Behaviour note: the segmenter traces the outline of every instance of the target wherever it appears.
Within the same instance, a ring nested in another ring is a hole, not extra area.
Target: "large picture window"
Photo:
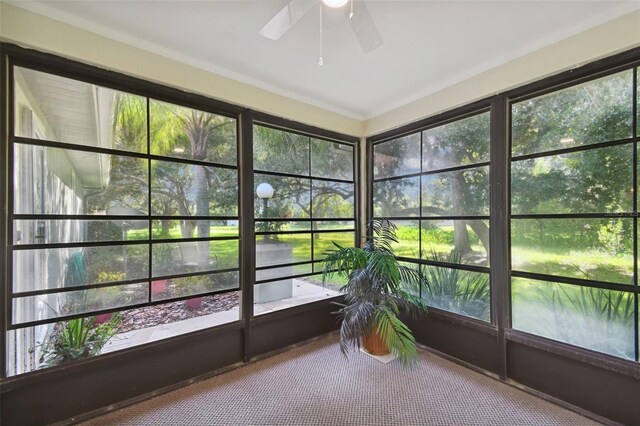
[[[177,105],[15,65],[12,71],[13,134],[10,140],[10,254],[8,358],[8,376],[140,344],[239,319],[239,257],[237,141],[237,119]]]
[[[623,358],[637,360],[638,327],[636,294],[637,282],[637,131],[633,125],[635,82],[633,70],[629,69],[539,96],[512,102],[511,107],[511,260],[512,327],[516,329]]]
[[[355,177],[354,171],[355,153],[353,144],[321,139],[256,124],[253,135],[255,203],[256,261],[254,296],[254,314],[259,315],[302,304],[338,296],[342,282],[323,282],[321,273],[323,269],[322,260],[328,250],[336,249],[335,244],[345,247],[354,246],[356,240]]]
[[[424,279],[420,294],[432,307],[490,322],[489,255],[489,176],[490,112],[481,112],[444,124],[434,126],[406,136],[376,143],[373,147],[373,217],[389,219],[397,225],[399,242],[393,247],[397,256],[404,261],[420,266]]]

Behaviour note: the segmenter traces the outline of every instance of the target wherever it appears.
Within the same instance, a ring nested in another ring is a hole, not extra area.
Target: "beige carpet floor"
[[[338,349],[337,336],[331,336],[192,385],[88,421],[84,425],[337,425],[593,425],[593,421],[507,385],[424,351],[420,352],[420,361],[412,368],[402,368],[397,361],[383,364],[362,353],[353,353],[347,361]]]

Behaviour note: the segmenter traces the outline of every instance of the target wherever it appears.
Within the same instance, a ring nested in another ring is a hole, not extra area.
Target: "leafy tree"
[[[112,206],[127,206],[143,211],[147,211],[147,163],[137,158],[113,155],[109,156],[104,155],[100,162],[107,165],[109,174],[106,187],[101,190],[90,192],[86,198],[86,207],[89,213],[103,211]],[[144,98],[125,94],[118,94],[115,101],[113,134],[114,142],[114,147],[125,151],[146,152],[146,102]]]
[[[207,216],[213,214],[237,215],[237,179],[236,170],[166,161],[151,161],[151,177],[149,177],[146,161],[137,158],[111,155],[109,165],[109,183],[106,188],[87,197],[89,210],[100,211],[114,205],[124,205],[144,211],[148,210],[148,200],[147,185],[150,178],[152,189],[152,213],[164,216]],[[179,157],[202,161],[211,161],[235,165],[236,159],[236,131],[235,120],[220,116],[173,105],[152,101],[150,113],[151,153],[173,157]],[[137,152],[147,152],[147,103],[145,98],[118,93],[115,104],[114,145],[119,149]],[[181,220],[182,237],[192,237],[197,228],[197,237],[209,237],[210,220]],[[164,219],[161,223],[161,234],[167,235],[174,221]],[[200,251],[199,263],[208,263],[209,250],[203,246]]]
[[[511,170],[512,190],[512,213],[528,213],[607,212],[630,211],[632,207],[632,148],[629,144],[588,151],[512,162]],[[625,71],[611,76],[544,96],[523,101],[514,105],[512,111],[512,152],[515,156],[599,142],[629,138],[632,134],[632,71]],[[376,146],[375,166],[377,175],[383,177],[421,171],[416,159],[422,155],[422,170],[426,171],[489,160],[489,114],[484,113],[422,132],[422,154],[419,133]],[[488,214],[488,174],[484,168],[474,168],[461,171],[427,175],[422,178],[422,215]],[[417,198],[418,178],[392,180],[376,185],[375,198],[376,216],[415,215],[419,213]],[[455,221],[455,251],[464,253],[470,250],[467,228],[472,228],[489,253],[489,229],[483,222]]]
[[[632,71],[630,70],[590,82],[546,95],[517,103],[512,107],[512,152],[514,156],[612,140],[617,140],[632,137]]]
[[[396,140],[384,143],[376,147],[376,162],[377,173],[380,177],[434,170],[462,165],[469,165],[489,160],[490,122],[488,113],[482,113],[468,118],[433,128],[422,132],[422,145],[419,133]],[[487,167],[479,167],[457,171],[422,176],[422,214],[432,216],[471,215],[488,215],[489,192]],[[375,198],[376,214],[382,216],[402,215],[407,216],[420,214],[419,200],[417,192],[420,184],[419,177],[386,181],[384,185],[376,185]],[[467,226],[477,234],[487,253],[489,253],[489,230],[486,224],[480,221],[469,221],[459,220],[454,222],[454,235],[455,251],[463,254],[472,251]],[[422,156],[422,166],[419,160]]]
[[[224,117],[200,111],[157,102],[154,102],[152,108],[152,152],[164,155],[179,156],[200,161],[210,161],[235,164],[236,144],[235,121]],[[207,216],[214,212],[220,213],[220,206],[237,205],[237,179],[225,169],[196,165],[188,166],[181,164],[165,162],[156,162],[153,166],[154,181],[154,191],[160,195],[158,199],[171,214]],[[210,222],[206,220],[194,221],[184,220],[181,224],[182,237],[192,237],[196,227],[198,237],[209,237]]]
[[[254,126],[254,169],[258,171],[274,171],[300,175],[300,178],[263,175],[257,175],[255,185],[265,182],[271,184],[274,189],[274,196],[269,202],[272,212],[281,212],[279,217],[296,217],[303,218],[312,217],[341,218],[353,216],[354,184],[315,180],[313,185],[313,196],[311,196],[311,181],[307,175],[348,180],[353,179],[353,153],[352,148],[328,141],[314,139],[293,133],[260,126]],[[255,217],[264,217],[261,200],[255,197]]]
[[[633,146],[626,144],[609,147],[513,162],[511,168],[512,213],[536,214],[555,213],[599,213],[628,212],[632,210],[632,172]],[[515,104],[512,111],[512,156],[521,155],[628,138],[632,136],[632,71],[624,72]],[[620,235],[630,235],[632,223],[628,221],[619,222],[614,229],[608,220],[589,224],[598,226],[597,232],[575,233],[575,225],[569,221],[556,221],[552,224],[541,220],[517,225],[522,229],[521,235],[529,235],[531,242],[542,239],[559,244],[563,235],[571,235],[571,244],[587,248],[601,246],[594,237],[616,241],[614,253],[622,251],[631,254],[630,239],[622,242]]]
[[[512,210],[517,213],[611,212],[632,210],[632,198],[632,150],[630,145],[625,145],[515,162],[512,166]],[[513,106],[512,123],[513,155],[526,154],[627,138],[632,135],[632,87],[631,70],[541,97],[521,102]]]

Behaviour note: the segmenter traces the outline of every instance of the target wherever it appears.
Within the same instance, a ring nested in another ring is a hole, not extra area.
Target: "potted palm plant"
[[[421,276],[417,270],[401,264],[395,256],[392,245],[398,242],[396,235],[397,226],[387,220],[372,220],[368,225],[367,239],[363,247],[343,247],[334,242],[336,248],[327,252],[323,273],[323,281],[335,275],[346,279],[347,283],[340,289],[345,295],[345,303],[338,312],[342,317],[340,336],[340,348],[345,355],[352,349],[359,349],[361,344],[367,352],[377,355],[391,352],[403,363],[408,363],[418,358],[413,334],[398,316],[402,311],[416,318],[427,313],[426,303],[417,295],[421,280]]]

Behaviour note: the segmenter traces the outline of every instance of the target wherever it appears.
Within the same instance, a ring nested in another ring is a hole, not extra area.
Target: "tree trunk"
[[[196,221],[192,220],[181,220],[180,223],[181,233],[183,238],[192,238],[196,227]]]
[[[487,254],[487,259],[489,258],[490,252],[490,235],[489,228],[483,221],[478,220],[476,221],[470,221],[468,224],[471,229],[475,232],[484,248]]]
[[[194,179],[193,183],[196,196],[196,216],[209,216],[208,186],[208,181],[205,168],[201,166],[194,166]],[[198,243],[198,265],[202,267],[208,267],[209,261],[209,241],[202,241]],[[197,220],[197,238],[209,238],[209,220]]]
[[[199,112],[192,111],[191,116],[187,119],[186,126],[186,132],[190,142],[191,148],[191,155],[193,159],[202,161],[206,159],[207,153],[207,140],[209,135],[212,116],[208,114]],[[209,216],[209,210],[208,181],[207,170],[202,166],[193,165],[193,188],[195,193],[196,205],[196,216]],[[209,265],[209,241],[202,241],[197,243],[198,249],[197,262],[200,267],[207,268]],[[197,238],[205,238],[209,237],[210,224],[208,220],[197,220]]]
[[[161,220],[161,232],[163,236],[167,236],[170,234],[171,226],[171,220]]]
[[[180,224],[181,234],[182,238],[192,238],[193,236],[196,224],[194,220],[180,220]],[[178,212],[180,216],[191,216],[192,214],[189,209],[188,205],[186,204],[186,200],[184,200],[184,203],[179,203],[177,207],[178,207]]]
[[[173,220],[160,220],[161,234],[163,238],[168,238],[169,236],[172,225]],[[172,200],[168,199],[160,203],[161,211],[162,216],[172,216]]]
[[[461,214],[463,211],[462,202],[464,195],[464,183],[463,172],[456,172],[450,180],[450,186],[453,211],[457,214]],[[454,250],[457,252],[462,254],[471,252],[471,247],[468,233],[465,221],[454,221]]]
[[[465,221],[457,220],[454,223],[454,251],[462,254],[471,252],[471,248],[470,241],[467,229],[467,224]]]

